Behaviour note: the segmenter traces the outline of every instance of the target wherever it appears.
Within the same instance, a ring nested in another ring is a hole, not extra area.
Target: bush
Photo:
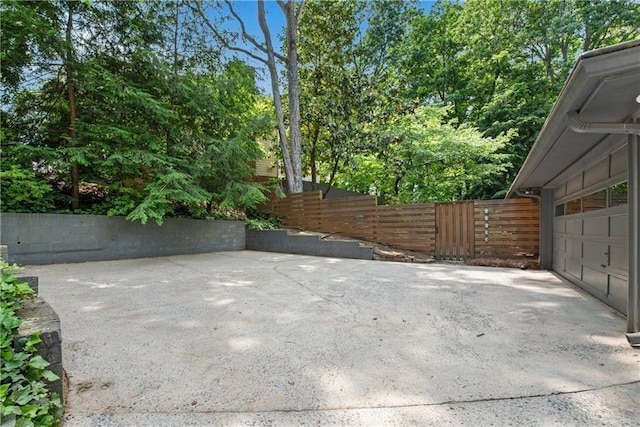
[[[0,179],[2,183],[2,196],[0,199],[0,211],[5,212],[47,212],[53,209],[53,191],[50,185],[46,181],[35,176],[33,171],[26,170],[14,165],[12,165],[9,169],[0,171]]]
[[[273,217],[267,212],[259,211],[255,209],[246,209],[246,216],[244,219],[248,226],[252,230],[267,230],[276,229],[280,228],[282,224],[281,219],[277,217]]]
[[[2,295],[0,302],[0,357],[1,361],[0,388],[0,425],[5,426],[58,426],[64,409],[59,395],[46,389],[45,382],[58,380],[58,376],[46,369],[50,364],[39,355],[35,346],[42,341],[37,333],[27,338],[23,337],[19,341],[22,351],[15,351],[14,342],[18,334],[18,328],[23,322],[16,314],[24,300],[33,297],[34,293],[27,283],[21,282],[13,273],[16,267],[8,265],[4,260],[0,260],[0,291]]]

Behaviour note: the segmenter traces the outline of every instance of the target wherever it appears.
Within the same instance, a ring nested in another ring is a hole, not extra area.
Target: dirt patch
[[[515,268],[519,268],[524,270],[528,269],[535,270],[542,270],[542,267],[537,259],[529,258],[476,258],[466,261],[466,265],[500,267]]]
[[[474,266],[483,266],[541,270],[541,266],[539,262],[536,258],[527,257],[515,258],[502,258],[488,257],[471,259],[464,262],[458,261],[436,261],[433,256],[427,253],[402,249],[364,240],[357,239],[336,234],[304,231],[289,228],[288,233],[296,235],[316,235],[322,240],[345,241],[357,241],[361,246],[374,248],[374,260],[399,262],[422,263],[427,263],[464,264]]]

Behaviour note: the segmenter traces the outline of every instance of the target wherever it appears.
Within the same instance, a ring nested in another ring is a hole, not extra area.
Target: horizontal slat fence
[[[539,254],[539,203],[534,199],[528,198],[516,199],[481,201],[475,201],[475,238],[476,244],[475,251],[476,257],[490,256],[495,257],[531,256]]]
[[[320,231],[345,235],[366,240],[373,240],[375,233],[375,221],[377,204],[375,195],[359,197],[323,200],[320,216]]]
[[[436,256],[438,252],[436,233],[440,230],[451,229],[453,219],[448,215],[437,219],[436,206],[442,207],[447,203],[378,206],[375,196],[353,197],[323,200],[321,190],[290,195],[283,199],[270,200],[264,207],[283,219],[283,226],[336,234],[370,241],[402,249],[424,252]],[[473,209],[455,222],[468,221],[468,228],[473,231],[474,242],[467,242],[471,233],[458,233],[465,242],[459,242],[471,250],[459,254],[459,258],[476,257],[500,257],[533,256],[538,254],[539,243],[539,202],[533,198],[473,202]]]
[[[413,205],[386,205],[377,207],[375,242],[402,249],[419,251],[433,254],[435,251],[435,213],[434,204],[417,204]]]

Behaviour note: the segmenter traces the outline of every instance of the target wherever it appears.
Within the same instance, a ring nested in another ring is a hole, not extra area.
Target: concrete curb
[[[246,234],[246,248],[249,250],[317,256],[369,260],[373,259],[373,248],[360,246],[359,242],[347,240],[322,240],[319,235],[306,235],[302,234],[298,235],[291,234],[286,230],[264,230],[260,231],[252,230],[248,230]]]

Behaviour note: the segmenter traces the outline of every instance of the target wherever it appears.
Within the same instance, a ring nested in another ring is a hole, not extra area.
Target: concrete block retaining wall
[[[245,249],[246,232],[244,223],[239,221],[197,220],[187,219],[166,219],[161,227],[154,223],[144,224],[128,221],[123,217],[114,217],[90,215],[32,214],[1,213],[0,218],[0,244],[8,246],[8,259],[9,263],[28,264],[44,264],[109,260],[237,250]]]

